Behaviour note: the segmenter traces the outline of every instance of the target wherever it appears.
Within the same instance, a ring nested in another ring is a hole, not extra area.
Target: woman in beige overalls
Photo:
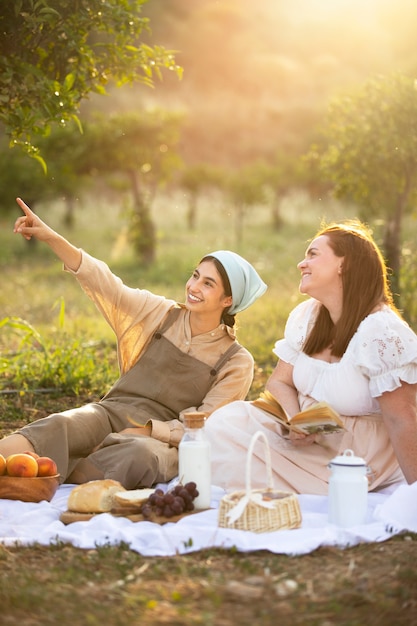
[[[0,453],[4,455],[31,450],[55,460],[63,482],[80,483],[93,479],[112,478],[120,481],[127,489],[168,481],[178,474],[178,445],[183,433],[182,416],[186,411],[195,410],[208,414],[226,403],[246,397],[253,377],[253,357],[237,341],[233,330],[235,314],[251,305],[267,288],[255,270],[245,259],[230,251],[217,251],[203,258],[186,284],[186,301],[184,305],[142,289],[129,288],[111,272],[107,265],[74,246],[44,223],[22,200],[17,199],[24,215],[16,220],[14,231],[27,239],[34,237],[47,243],[64,264],[65,270],[75,275],[83,289],[94,302],[116,334],[120,377],[109,391],[101,400],[35,421],[0,441]]]

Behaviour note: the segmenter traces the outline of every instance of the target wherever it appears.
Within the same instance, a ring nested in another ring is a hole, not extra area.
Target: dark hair
[[[341,357],[362,320],[373,311],[378,304],[384,303],[399,314],[394,304],[388,281],[386,264],[369,228],[358,220],[352,220],[343,223],[327,225],[322,227],[314,238],[324,235],[328,238],[328,243],[337,257],[343,257],[341,272],[343,291],[343,303],[341,316],[337,323],[333,323],[327,309],[321,305],[314,325],[303,348],[304,353],[311,355],[320,352],[332,344],[332,355]]]
[[[230,282],[226,271],[220,261],[216,257],[209,255],[207,255],[200,260],[200,263],[206,261],[212,261],[214,264],[221,278],[222,284],[224,291],[226,297],[232,297],[232,292]],[[235,316],[227,313],[228,308],[225,308],[222,315],[222,322],[228,326],[233,328],[235,324]]]

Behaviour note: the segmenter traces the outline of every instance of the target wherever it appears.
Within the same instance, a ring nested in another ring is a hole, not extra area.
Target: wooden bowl
[[[59,487],[59,474],[53,476],[37,477],[22,477],[0,476],[0,499],[20,500],[26,502],[40,502],[43,500],[50,501]]]

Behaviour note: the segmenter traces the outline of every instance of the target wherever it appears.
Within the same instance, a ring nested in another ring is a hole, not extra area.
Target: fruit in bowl
[[[0,455],[0,476],[2,476],[6,471],[6,461],[5,457],[1,454]]]
[[[59,477],[56,464],[53,460],[48,457],[41,457],[33,453],[16,453],[5,458],[0,453],[0,498],[4,499],[21,500],[27,502],[39,502],[43,500],[50,501],[54,495],[59,485]]]
[[[6,459],[6,475],[16,477],[36,477],[38,474],[38,468],[37,459],[30,455],[25,453],[10,454]]]
[[[51,458],[44,456],[43,457],[39,456],[36,460],[38,467],[38,472],[37,476],[40,477],[53,476],[57,474],[57,466],[55,462]]]

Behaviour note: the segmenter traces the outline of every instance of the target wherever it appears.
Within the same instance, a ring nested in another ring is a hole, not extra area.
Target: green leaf
[[[71,115],[71,119],[73,119],[77,126],[79,130],[80,134],[83,134],[83,129],[81,121],[77,115],[73,114]]]
[[[71,73],[67,74],[64,80],[64,88],[66,91],[70,91],[74,84],[75,80],[75,74]]]
[[[39,162],[43,170],[45,175],[47,174],[47,165],[44,159],[38,154],[34,154],[29,156]]]

